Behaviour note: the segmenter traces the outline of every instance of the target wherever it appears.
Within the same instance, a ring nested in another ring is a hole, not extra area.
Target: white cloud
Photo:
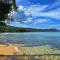
[[[48,23],[49,20],[47,19],[37,19],[33,22],[36,24],[41,23]]]
[[[28,10],[30,11],[33,16],[41,16],[53,18],[60,19],[60,7],[57,8],[57,9],[49,11],[50,12],[41,12],[48,7],[50,8],[47,9],[50,9],[60,5],[60,2],[57,2],[57,6],[55,3],[50,6],[52,7],[46,6],[48,5],[40,6],[35,6],[37,5],[33,6],[30,6]]]
[[[28,25],[20,23],[21,22],[11,22],[8,24],[7,25],[18,27],[30,27]]]
[[[46,5],[33,5],[29,7],[28,10],[28,11],[32,12],[41,11],[47,7],[49,6]]]
[[[17,10],[19,10],[17,11],[23,10],[24,7],[22,6],[18,6]]]
[[[31,23],[33,21],[32,18],[28,18],[25,22],[24,20],[24,23]]]
[[[44,13],[40,12],[33,12],[32,15],[35,16],[41,16],[53,18],[60,19],[60,12],[56,11],[57,12],[52,11],[54,12],[48,12]]]
[[[39,12],[32,12],[32,15],[35,16],[41,16],[53,18],[60,19],[60,11],[59,13],[56,9],[56,11],[46,12],[47,13]]]
[[[38,28],[41,27],[42,28],[43,27],[44,28],[44,27],[56,27],[56,26],[60,26],[59,24],[57,25],[57,24],[53,24],[53,25],[51,24],[49,25],[49,24],[47,24],[45,25],[44,23],[48,23],[48,22],[51,22],[49,21],[50,20],[45,18],[45,19],[41,19],[41,18],[34,20],[31,17],[29,17],[30,14],[32,14],[32,16],[42,16],[42,17],[50,17],[50,18],[56,18],[56,19],[60,19],[60,8],[57,8],[57,9],[48,12],[41,12],[48,7],[48,5],[32,5],[32,6],[30,6],[31,7],[25,8],[25,7],[21,6],[18,7],[17,12],[13,11],[11,12],[11,15],[13,15],[14,19],[17,20],[15,22],[11,22],[10,25],[12,25],[12,26],[16,26],[16,27],[35,27]],[[23,21],[25,23],[17,22],[17,21]],[[31,23],[31,26],[29,24],[27,25],[27,23]],[[22,11],[24,11],[24,13],[21,13]],[[20,18],[22,18],[21,20]],[[21,12],[19,13],[19,12]],[[25,17],[27,17],[25,18]],[[28,18],[26,19],[26,18]],[[34,22],[32,23],[32,22]],[[53,5],[54,6],[54,5]],[[56,6],[57,6],[57,5]],[[51,6],[52,7],[52,6]],[[40,24],[41,23],[41,24]]]
[[[28,10],[22,6],[18,6],[17,11],[12,10],[8,15],[10,19],[11,18],[12,18],[16,21],[24,21],[28,19],[29,17],[30,19],[30,12],[28,12]]]

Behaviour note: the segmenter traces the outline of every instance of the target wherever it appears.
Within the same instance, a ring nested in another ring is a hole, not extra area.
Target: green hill
[[[0,32],[59,32],[59,30],[55,29],[42,29],[30,28],[18,27],[8,26],[4,23],[0,23]]]

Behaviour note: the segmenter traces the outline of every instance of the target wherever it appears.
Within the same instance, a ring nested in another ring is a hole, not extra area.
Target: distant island
[[[0,23],[0,32],[60,32],[60,30],[56,29],[42,29],[30,28],[18,27],[9,26],[4,23]]]

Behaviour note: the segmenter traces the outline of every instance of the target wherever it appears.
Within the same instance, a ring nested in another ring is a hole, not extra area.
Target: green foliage
[[[27,28],[20,27],[18,28],[19,27],[7,26],[5,23],[1,22],[0,23],[0,32],[58,32],[56,31],[60,32],[59,30],[53,29],[39,29]]]
[[[0,1],[0,21],[5,20],[7,17],[7,15],[11,8],[11,5],[7,3],[1,3]]]
[[[14,2],[11,4],[3,2],[0,1],[0,21],[5,20],[8,16],[9,11],[11,10],[11,6],[13,5],[15,10],[16,8],[16,4],[15,0],[11,0]]]

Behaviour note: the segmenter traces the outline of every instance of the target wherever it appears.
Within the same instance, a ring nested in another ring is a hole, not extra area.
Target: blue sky
[[[11,24],[12,26],[21,27],[25,27],[38,28],[55,28],[60,29],[60,0],[16,0],[16,4],[18,7],[17,12],[13,15],[15,15],[15,19],[18,20],[16,22],[12,22]],[[26,15],[26,16],[25,17],[25,15]]]

